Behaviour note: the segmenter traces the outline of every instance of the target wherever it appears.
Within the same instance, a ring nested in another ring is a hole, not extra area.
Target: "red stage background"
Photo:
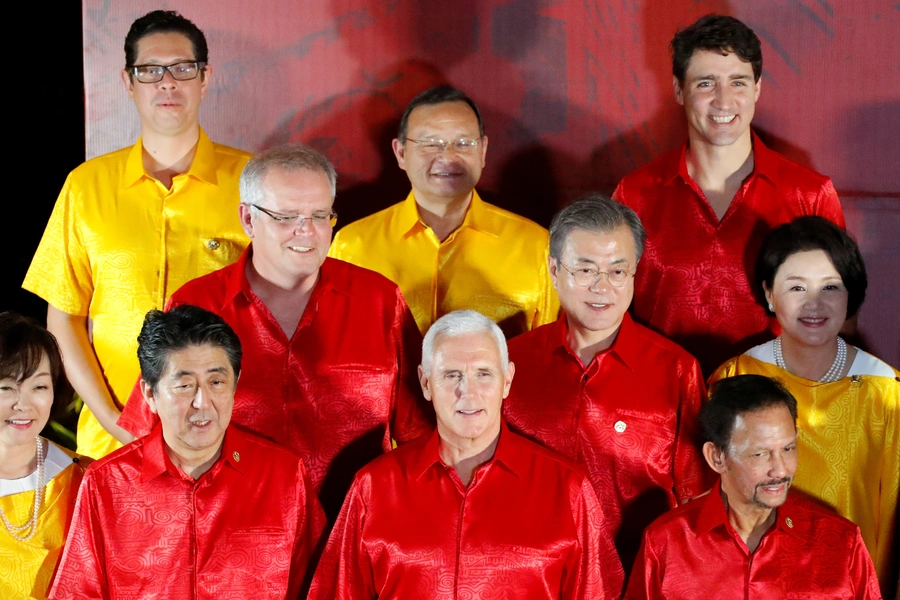
[[[252,151],[285,141],[302,141],[325,151],[340,172],[337,208],[343,224],[401,200],[409,185],[390,154],[390,142],[403,107],[417,92],[443,82],[463,89],[480,105],[490,141],[488,163],[480,187],[492,201],[546,225],[555,210],[586,191],[610,192],[624,174],[683,142],[686,135],[683,115],[673,99],[668,44],[676,29],[711,11],[735,16],[751,26],[763,41],[763,85],[754,123],[770,146],[833,178],[845,206],[849,228],[863,247],[870,273],[870,295],[859,320],[863,345],[896,366],[900,363],[900,317],[896,300],[900,275],[900,159],[896,140],[900,131],[900,5],[886,0],[725,0],[420,0],[298,0],[110,1],[85,1],[83,9],[87,158],[134,143],[139,123],[120,83],[124,38],[132,20],[154,8],[176,9],[206,31],[215,72],[212,87],[202,109],[202,124],[214,140]]]

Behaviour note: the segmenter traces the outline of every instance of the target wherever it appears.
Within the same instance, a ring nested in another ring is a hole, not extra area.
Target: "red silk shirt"
[[[438,431],[376,459],[357,475],[316,571],[309,600],[356,600],[425,599],[432,600],[503,599],[530,600],[617,599],[622,591],[623,573],[610,539],[605,535],[602,512],[585,475],[559,456],[511,432],[503,424],[494,458],[477,469],[468,488],[440,458]]]
[[[612,348],[597,354],[586,368],[567,342],[567,317],[519,336],[509,342],[510,360],[516,364],[515,377],[503,408],[510,427],[542,445],[559,452],[586,470],[606,515],[606,521],[626,569],[630,567],[645,527],[667,510],[706,491],[712,483],[712,473],[704,463],[697,440],[697,415],[707,392],[697,361],[674,343],[637,324],[626,314]]]
[[[777,520],[763,536],[757,549],[752,553],[730,524],[718,484],[709,495],[680,507],[663,516],[648,528],[625,595],[625,600],[773,600],[778,599],[839,600],[878,600],[882,598],[873,564],[860,535],[859,528],[847,520],[801,497],[790,494],[785,504],[777,509]]]
[[[325,526],[325,516],[310,486],[303,461],[268,440],[228,427],[220,456],[211,469],[195,481],[175,467],[165,449],[161,426],[150,433],[89,466],[78,495],[73,520],[51,592],[50,598],[168,599],[271,598],[297,598],[301,592],[310,558]]]
[[[290,340],[263,302],[253,292],[245,275],[249,249],[237,263],[190,282],[173,295],[169,307],[188,302],[220,315],[235,330],[243,345],[243,363],[231,422],[272,440],[303,458],[330,522],[335,518],[356,470],[391,447],[391,437],[403,443],[431,430],[431,424],[416,376],[422,341],[415,322],[397,286],[377,273],[334,259],[326,259],[301,321]],[[144,435],[158,420],[144,401],[128,402],[118,424],[136,435]],[[141,393],[136,386],[131,399]]]
[[[698,359],[706,376],[726,360],[774,336],[770,330],[777,325],[757,302],[752,282],[754,265],[764,237],[777,226],[804,215],[820,215],[843,227],[844,218],[838,197],[830,179],[795,163],[767,148],[753,133],[754,169],[738,190],[720,222],[701,189],[688,173],[685,156],[687,146],[667,154],[630,174],[619,183],[613,197],[636,211],[647,231],[646,250],[637,267],[633,311],[638,320],[681,345]]]

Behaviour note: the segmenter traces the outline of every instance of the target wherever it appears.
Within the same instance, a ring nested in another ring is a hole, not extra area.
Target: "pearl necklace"
[[[43,440],[40,436],[36,436],[37,481],[34,496],[34,503],[31,517],[26,524],[20,526],[12,525],[0,507],[0,516],[10,535],[17,540],[21,542],[27,542],[34,536],[37,530],[37,520],[39,515],[43,492],[45,471],[44,466]],[[30,530],[30,533],[24,534],[24,533]]]
[[[834,360],[828,371],[817,381],[821,383],[830,383],[840,380],[845,367],[847,355],[847,346],[842,338],[837,337],[838,349]],[[783,357],[781,338],[780,336],[774,340],[773,349],[776,365],[784,370],[788,370]]]

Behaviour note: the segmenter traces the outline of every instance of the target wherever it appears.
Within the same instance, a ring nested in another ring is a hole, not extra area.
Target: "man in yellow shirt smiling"
[[[407,107],[392,145],[399,167],[407,173],[413,189],[405,201],[344,227],[335,236],[328,255],[377,271],[395,282],[400,288],[423,334],[438,317],[457,309],[478,310],[499,324],[508,338],[556,319],[560,307],[548,273],[549,235],[544,228],[524,218],[482,201],[475,189],[484,166],[488,143],[479,111],[473,101],[462,92],[447,86],[427,90],[414,98]]]
[[[136,107],[141,121],[141,137],[135,145],[88,161],[69,174],[22,286],[48,301],[48,329],[58,338],[70,382],[85,403],[77,428],[78,453],[98,458],[133,438],[115,423],[139,373],[136,338],[147,310],[162,309],[169,296],[188,281],[234,262],[248,243],[238,218],[238,178],[250,154],[211,142],[198,125],[199,106],[209,87],[212,72],[205,35],[190,21],[172,11],[154,11],[134,21],[126,38],[126,64],[122,74],[123,85]]]

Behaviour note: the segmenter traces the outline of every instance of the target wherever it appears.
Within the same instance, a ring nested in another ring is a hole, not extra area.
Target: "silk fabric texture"
[[[114,400],[124,405],[139,374],[136,339],[147,311],[164,307],[168,297],[186,282],[234,262],[248,243],[238,216],[238,179],[250,154],[211,142],[202,129],[193,162],[187,173],[175,176],[170,190],[144,170],[142,159],[143,149],[141,139],[133,146],[87,161],[69,173],[22,286],[64,313],[90,318],[93,349]],[[102,428],[86,405],[80,415],[77,432],[78,454],[99,458],[121,445]]]
[[[288,337],[264,303],[252,292],[245,274],[252,245],[237,263],[187,284],[173,296],[170,305],[190,303],[219,314],[237,333],[243,348],[242,372],[238,382],[231,422],[269,438],[303,458],[330,521],[336,517],[356,470],[391,447],[391,437],[402,443],[429,432],[433,425],[433,410],[426,406],[417,380],[417,367],[421,351],[421,337],[398,287],[377,273],[334,259],[326,259],[304,313],[293,335]],[[145,435],[158,420],[141,397],[137,387],[118,424],[136,435]]]
[[[391,600],[427,598],[431,600],[500,599],[533,600],[616,599],[620,594],[624,576],[610,539],[606,536],[602,512],[585,474],[562,458],[509,431],[504,424],[493,459],[476,470],[468,488],[439,457],[439,433],[435,432],[373,461],[358,474],[331,535],[313,581],[310,600]]]
[[[882,600],[874,568],[856,525],[807,500],[789,494],[786,502],[776,510],[776,519],[752,554],[729,521],[718,484],[710,494],[666,514],[648,528],[625,595],[625,600],[764,600],[785,599],[828,600]]]
[[[757,301],[752,281],[755,262],[763,240],[771,230],[800,216],[818,214],[844,228],[844,218],[838,197],[830,179],[799,165],[768,149],[754,132],[752,137],[754,169],[742,184],[720,222],[698,184],[688,174],[686,159],[687,146],[667,154],[626,176],[615,190],[613,197],[636,211],[647,232],[646,249],[637,269],[633,310],[637,320],[676,342],[698,359],[706,376],[724,361],[771,337],[777,332],[777,321],[769,318]]]
[[[50,595],[54,598],[152,598],[156,599],[295,598],[300,595],[310,558],[326,522],[301,460],[273,443],[231,427],[227,428],[220,456],[211,469],[195,481],[176,468],[166,453],[161,427],[90,466],[78,495],[73,523]]]
[[[29,540],[24,542],[13,538],[4,525],[0,523],[0,598],[10,599],[23,598],[47,598],[50,582],[63,548],[74,510],[77,492],[85,471],[81,465],[74,461],[75,457],[70,451],[60,448],[73,462],[45,484],[34,536]],[[27,522],[33,513],[35,490],[0,497],[0,504],[8,520],[15,525],[21,525]]]
[[[471,203],[461,226],[442,242],[419,218],[415,197],[411,192],[405,201],[346,226],[335,234],[329,255],[379,272],[399,285],[423,335],[438,317],[458,309],[474,309],[498,323],[508,338],[556,319],[560,307],[548,271],[549,237],[547,230],[529,220],[485,202],[473,190]]]
[[[516,366],[516,374],[502,411],[511,428],[544,446],[558,452],[585,469],[604,510],[607,523],[626,570],[630,569],[645,527],[669,509],[708,490],[713,478],[698,449],[697,416],[706,391],[697,361],[677,345],[637,324],[626,312],[613,345],[585,366],[566,341],[568,328],[565,314],[557,321],[509,341],[509,358]]]
[[[820,383],[797,376],[777,366],[745,354],[726,362],[710,377],[710,384],[722,378],[743,374],[756,374],[776,378],[788,388],[798,402],[798,454],[800,463],[792,486],[820,501],[859,526],[885,591],[896,586],[897,562],[892,556],[896,532],[898,493],[900,486],[900,381],[894,368],[894,377],[867,375],[849,376],[833,383]]]

